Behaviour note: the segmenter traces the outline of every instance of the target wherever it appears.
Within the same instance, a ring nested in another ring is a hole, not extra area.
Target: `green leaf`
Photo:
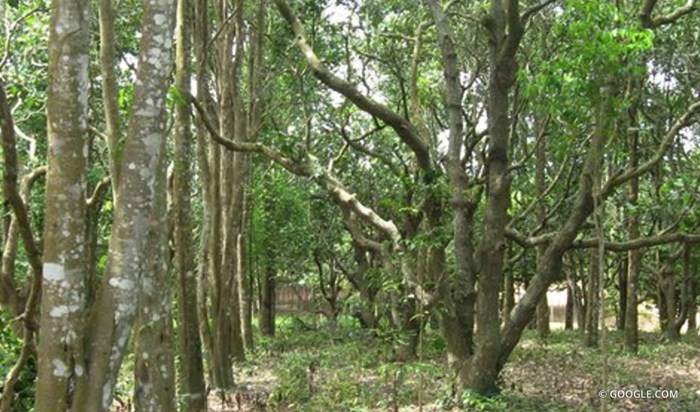
[[[19,0],[8,0],[8,4],[12,7],[14,8],[18,8],[19,2]]]

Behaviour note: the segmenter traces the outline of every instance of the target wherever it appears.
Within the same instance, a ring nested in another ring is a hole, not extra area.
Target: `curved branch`
[[[33,236],[26,205],[21,195],[18,185],[18,157],[16,149],[16,136],[13,121],[4,87],[4,84],[0,83],[0,139],[2,145],[5,169],[3,183],[3,191],[15,214],[25,246],[29,263],[34,272],[35,282],[40,282],[42,269],[41,253]]]
[[[243,142],[232,141],[221,136],[209,119],[203,106],[193,96],[189,95],[189,100],[194,106],[199,115],[202,122],[212,138],[216,142],[230,150],[241,152],[252,152],[262,154],[283,167],[290,172],[296,175],[310,177],[312,174],[307,165],[303,165],[294,160],[289,158],[270,148],[259,143]]]
[[[673,23],[696,9],[696,0],[688,0],[686,4],[665,15],[655,18],[652,17],[653,11],[659,0],[646,0],[642,5],[639,12],[638,17],[644,27],[650,29]]]
[[[692,118],[700,112],[700,101],[696,101],[689,106],[680,118],[676,120],[670,129],[663,137],[660,144],[655,153],[648,161],[636,167],[629,168],[624,172],[614,176],[605,183],[600,194],[601,198],[604,199],[611,194],[614,188],[630,180],[640,176],[648,172],[658,164],[666,153],[671,147],[676,136],[681,130],[698,121]]]
[[[362,110],[382,120],[393,129],[404,143],[414,152],[419,166],[423,169],[431,169],[431,162],[429,148],[427,144],[412,124],[402,116],[380,103],[363,94],[352,84],[332,73],[317,56],[308,42],[302,25],[285,0],[275,0],[276,6],[295,34],[296,41],[313,73],[325,85],[344,96]]]

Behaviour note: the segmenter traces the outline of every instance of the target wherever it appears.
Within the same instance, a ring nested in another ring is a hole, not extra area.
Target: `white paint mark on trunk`
[[[61,281],[65,279],[65,273],[64,266],[54,263],[44,263],[43,270],[43,276],[46,281],[53,282],[57,282]]]
[[[67,371],[68,369],[65,363],[59,359],[55,359],[51,362],[54,366],[54,370],[53,372],[54,376],[61,377],[66,377],[67,375]]]

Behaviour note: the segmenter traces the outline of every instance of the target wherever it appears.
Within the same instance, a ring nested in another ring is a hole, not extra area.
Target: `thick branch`
[[[322,177],[327,189],[334,201],[342,207],[350,210],[364,221],[388,236],[391,239],[394,250],[400,249],[401,234],[393,221],[384,219],[380,216],[372,209],[366,206],[356,199],[356,195],[349,192],[339,180],[328,172],[325,172]]]
[[[320,81],[330,88],[346,97],[362,110],[380,119],[392,128],[406,145],[414,152],[419,166],[423,169],[431,169],[430,155],[428,146],[413,125],[406,119],[382,104],[361,93],[354,85],[335,75],[328,69],[316,55],[308,42],[302,25],[285,0],[274,0],[277,7],[284,18],[291,27],[296,37],[296,41],[313,73]]]

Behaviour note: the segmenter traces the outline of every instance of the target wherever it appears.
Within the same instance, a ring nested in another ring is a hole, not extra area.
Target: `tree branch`
[[[414,152],[419,166],[423,169],[431,169],[431,163],[429,147],[412,124],[402,116],[380,103],[361,93],[354,85],[335,75],[328,69],[316,55],[312,48],[308,43],[304,29],[300,22],[285,0],[275,0],[275,4],[282,15],[291,27],[295,35],[296,41],[313,73],[320,81],[333,90],[341,94],[347,98],[362,110],[382,120],[393,129],[404,143]]]
[[[197,111],[202,122],[212,138],[216,142],[230,150],[240,152],[252,152],[262,154],[292,173],[301,176],[311,176],[312,174],[307,165],[303,165],[294,160],[289,158],[270,148],[259,143],[232,141],[221,136],[209,119],[203,106],[193,96],[189,95],[189,99]]]
[[[682,17],[692,12],[696,9],[696,0],[688,0],[686,4],[676,9],[670,13],[656,18],[652,17],[653,12],[659,0],[646,0],[642,5],[638,14],[638,18],[644,27],[650,29],[673,23]]]
[[[35,282],[41,282],[42,267],[41,253],[33,236],[26,205],[21,196],[18,186],[18,167],[19,163],[16,148],[16,139],[13,121],[4,87],[4,84],[0,83],[0,136],[3,152],[5,170],[3,182],[3,191],[12,208],[20,228],[21,233],[27,253],[28,260],[34,272]]]
[[[664,135],[658,148],[653,156],[646,162],[636,167],[630,167],[624,172],[612,177],[604,184],[600,194],[601,199],[605,199],[616,187],[648,172],[658,164],[666,153],[671,147],[676,136],[681,130],[698,121],[692,117],[700,113],[700,101],[696,101],[689,106],[680,118],[676,120],[668,132]]]

